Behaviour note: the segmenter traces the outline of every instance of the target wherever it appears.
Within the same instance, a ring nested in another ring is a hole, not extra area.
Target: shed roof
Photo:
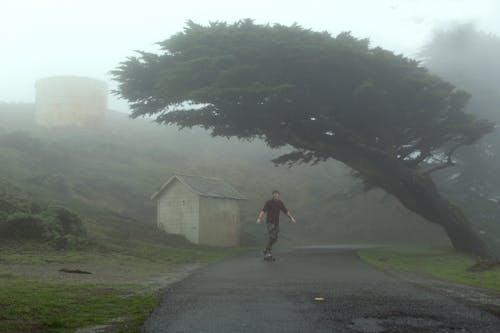
[[[151,196],[152,201],[153,200],[163,193],[166,188],[170,185],[175,178],[187,186],[192,190],[202,196],[222,198],[241,200],[245,199],[237,190],[228,183],[221,179],[198,176],[178,174],[174,174],[169,180],[164,183],[158,191]]]

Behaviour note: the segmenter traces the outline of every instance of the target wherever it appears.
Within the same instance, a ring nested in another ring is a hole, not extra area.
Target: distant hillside
[[[109,111],[106,122],[100,129],[69,128],[61,129],[47,129],[35,125],[33,104],[0,104],[0,175],[41,200],[62,203],[93,220],[95,229],[112,234],[117,228],[126,229],[131,226],[154,229],[155,211],[154,203],[149,200],[150,195],[175,171],[222,178],[228,181],[249,199],[241,204],[245,243],[261,242],[264,236],[263,228],[254,224],[257,213],[273,189],[280,189],[284,200],[299,221],[297,226],[283,228],[283,241],[298,243],[339,241],[406,242],[439,242],[446,237],[441,231],[408,212],[393,199],[377,191],[365,193],[356,190],[356,182],[350,177],[348,169],[334,160],[313,166],[303,165],[290,168],[275,166],[269,161],[285,151],[270,150],[262,141],[246,142],[212,137],[200,128],[180,130],[159,125],[144,119],[131,120],[126,115]]]

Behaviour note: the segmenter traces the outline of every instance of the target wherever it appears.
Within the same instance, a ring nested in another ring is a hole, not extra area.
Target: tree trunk
[[[447,234],[453,246],[457,250],[486,259],[499,262],[498,258],[473,229],[469,221],[459,208],[440,195],[432,178],[428,175],[419,174],[416,170],[408,167],[404,163],[381,151],[357,143],[352,140],[337,139],[337,144],[329,145],[315,143],[315,146],[305,148],[313,148],[317,151],[322,151],[326,152],[335,159],[342,162],[361,173],[364,177],[394,196],[408,209],[434,223],[441,225]]]
[[[404,177],[403,186],[396,189],[392,188],[393,193],[405,207],[417,214],[424,217],[431,222],[441,225],[447,234],[453,246],[456,250],[465,252],[485,259],[498,261],[497,257],[473,229],[469,221],[459,208],[440,195],[433,180],[428,176],[419,175],[414,170],[407,170],[402,173],[411,173],[412,175],[408,177]]]

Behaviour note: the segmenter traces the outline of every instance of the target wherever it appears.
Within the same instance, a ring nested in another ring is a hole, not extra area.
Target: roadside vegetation
[[[175,278],[176,271],[187,264],[201,264],[239,253],[242,249],[229,249],[207,248],[185,245],[169,245],[156,242],[134,242],[122,245],[90,244],[83,248],[68,250],[58,250],[49,244],[32,241],[22,242],[6,241],[0,245],[0,333],[25,332],[74,332],[75,329],[100,325],[106,326],[105,332],[136,332],[159,301],[159,291],[173,280],[164,279],[169,276]],[[61,272],[65,270],[79,270],[80,274]]]
[[[0,332],[72,332],[77,328],[109,324],[105,332],[137,332],[139,327],[151,310],[159,302],[155,294],[131,294],[130,291],[140,287],[133,285],[107,284],[95,284],[83,283],[79,284],[43,281],[4,274],[0,276],[0,306],[1,310],[0,319]]]
[[[0,332],[72,332],[78,328],[103,325],[106,332],[136,332],[159,301],[159,290],[175,279],[176,272],[185,265],[206,263],[244,250],[233,248],[226,249],[197,246],[191,244],[181,237],[159,233],[152,227],[122,216],[96,209],[93,213],[101,219],[106,218],[107,222],[100,225],[90,218],[84,218],[62,206],[44,206],[31,200],[28,195],[4,181],[0,197]],[[164,280],[167,275],[175,274],[173,280]]]
[[[0,188],[0,240],[4,241],[13,240],[21,241],[34,240],[47,242],[53,247],[57,249],[66,249],[81,246],[87,241],[87,235],[82,221],[79,216],[75,213],[62,206],[42,206],[25,198],[20,195],[21,192],[3,181]]]
[[[364,249],[359,251],[360,257],[367,262],[381,269],[393,269],[405,271],[424,273],[434,277],[440,278],[454,282],[477,287],[491,289],[500,291],[500,266],[482,268],[480,263],[472,256],[454,251],[443,251],[420,249],[399,248],[397,249]]]

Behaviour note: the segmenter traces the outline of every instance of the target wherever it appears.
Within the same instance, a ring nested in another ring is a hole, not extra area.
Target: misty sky
[[[154,51],[158,48],[154,44],[181,30],[188,18],[200,24],[218,20],[231,22],[244,18],[253,18],[258,23],[274,23],[291,24],[296,22],[305,27],[336,34],[342,31],[351,31],[355,37],[369,37],[373,44],[413,57],[424,42],[428,40],[433,30],[459,23],[474,22],[480,30],[500,35],[500,1],[494,0],[303,0],[255,0],[251,1],[223,0],[200,1],[188,0],[171,1],[149,0],[3,0],[0,12],[0,29],[2,48],[0,55],[2,70],[0,77],[0,102],[34,102],[34,83],[38,78],[55,75],[81,75],[105,80],[114,89],[108,73],[135,50]],[[126,112],[127,104],[110,95],[109,108]]]

